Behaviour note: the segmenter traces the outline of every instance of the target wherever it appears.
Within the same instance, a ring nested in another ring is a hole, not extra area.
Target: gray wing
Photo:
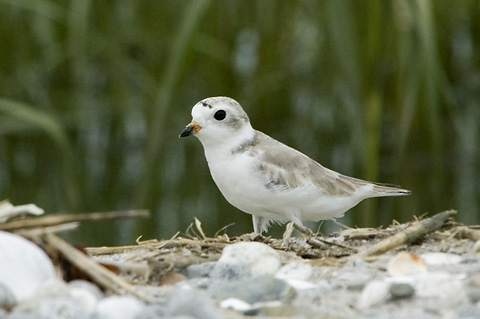
[[[258,131],[254,139],[251,143],[242,146],[242,151],[247,151],[258,159],[256,167],[257,173],[263,180],[267,188],[280,187],[287,190],[306,186],[318,188],[326,194],[333,195],[348,195],[353,193],[358,186],[369,184],[369,182],[348,177],[326,168],[302,153],[281,143]]]

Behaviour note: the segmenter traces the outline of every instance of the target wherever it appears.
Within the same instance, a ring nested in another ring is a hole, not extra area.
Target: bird
[[[375,197],[408,195],[412,192],[395,185],[371,182],[344,175],[323,166],[306,155],[253,128],[247,114],[236,100],[223,96],[204,98],[194,105],[191,112],[192,120],[180,133],[180,137],[196,136],[201,142],[211,175],[221,193],[230,204],[242,211],[252,215],[254,233],[260,235],[267,231],[272,223],[280,223],[293,222],[294,226],[304,229],[302,221],[311,221],[330,220],[343,217],[344,213],[365,199]]]

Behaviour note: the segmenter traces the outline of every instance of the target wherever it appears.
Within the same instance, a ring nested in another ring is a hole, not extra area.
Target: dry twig
[[[97,284],[118,294],[129,293],[147,302],[152,302],[153,300],[140,292],[133,286],[120,277],[103,267],[86,255],[81,252],[59,237],[54,234],[49,234],[44,237],[47,244],[58,251],[70,262],[76,267],[89,275]]]
[[[102,212],[79,214],[68,214],[48,215],[34,218],[30,218],[12,221],[0,224],[0,230],[12,231],[13,230],[27,228],[44,227],[68,223],[74,222],[107,220],[131,218],[145,218],[150,216],[149,210],[130,210],[128,211],[122,211]]]
[[[449,210],[435,215],[431,217],[417,222],[406,229],[390,237],[385,239],[357,254],[352,256],[352,258],[363,258],[384,253],[401,245],[417,240],[428,233],[440,228],[443,226],[447,219],[456,214],[456,210]]]

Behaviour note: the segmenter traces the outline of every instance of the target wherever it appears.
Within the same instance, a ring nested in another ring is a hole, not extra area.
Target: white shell
[[[390,275],[395,277],[402,276],[407,276],[412,275],[423,274],[428,272],[426,265],[422,258],[415,254],[406,251],[402,251],[393,256],[388,263],[387,270]]]

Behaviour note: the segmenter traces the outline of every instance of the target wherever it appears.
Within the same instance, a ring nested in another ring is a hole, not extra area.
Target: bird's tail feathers
[[[392,184],[380,183],[373,183],[374,185],[374,189],[378,194],[378,196],[401,196],[410,195],[412,191],[404,189],[397,185]]]

